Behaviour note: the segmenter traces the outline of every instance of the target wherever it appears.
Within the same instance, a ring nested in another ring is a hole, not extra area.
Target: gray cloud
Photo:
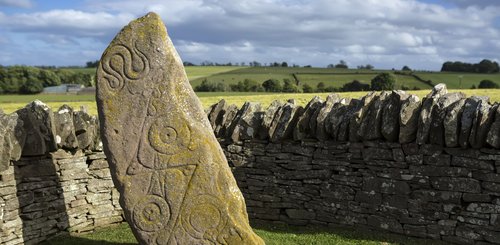
[[[332,1],[328,0],[257,0],[251,1],[217,0],[151,1],[147,3],[129,0],[124,1],[110,0],[106,1],[90,0],[83,10],[62,10],[8,15],[0,13],[0,28],[19,34],[37,34],[41,41],[63,46],[81,47],[99,53],[122,26],[132,19],[153,10],[163,17],[169,32],[183,59],[195,62],[210,60],[218,62],[236,62],[257,60],[262,62],[283,61],[304,65],[308,64],[322,66],[344,59],[352,66],[370,63],[382,68],[399,67],[405,65],[421,69],[439,69],[443,61],[452,59],[475,62],[483,58],[496,59],[495,55],[500,52],[500,34],[494,23],[500,16],[500,9],[490,3],[472,7],[474,1],[449,0],[457,4],[470,7],[451,8],[416,1],[390,0],[385,1],[345,0]],[[78,55],[87,58],[92,52]]]

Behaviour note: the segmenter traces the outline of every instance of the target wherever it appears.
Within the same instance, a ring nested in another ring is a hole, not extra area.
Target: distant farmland
[[[449,72],[422,72],[418,71],[411,73],[402,74],[391,70],[369,70],[347,69],[325,68],[287,67],[252,67],[230,66],[186,66],[186,72],[193,87],[198,86],[205,78],[210,82],[230,84],[235,84],[246,79],[251,79],[261,83],[269,79],[275,79],[279,80],[288,79],[292,81],[299,81],[299,85],[308,84],[313,87],[322,82],[327,86],[340,87],[344,84],[356,80],[366,84],[370,84],[371,79],[381,72],[388,72],[396,75],[396,89],[400,89],[404,87],[412,89],[430,89],[432,86],[422,81],[432,80],[432,84],[445,83],[451,89],[470,89],[473,85],[477,87],[480,81],[486,79],[494,81],[500,85],[500,73],[494,74],[461,73]],[[72,71],[95,74],[95,68],[66,68]]]
[[[214,72],[214,74],[207,76],[196,76],[196,78],[190,80],[193,87],[198,86],[205,78],[210,82],[230,84],[235,84],[246,79],[251,79],[261,83],[269,79],[275,79],[279,80],[288,79],[292,81],[298,81],[299,85],[308,84],[315,88],[318,83],[323,82],[326,86],[341,87],[346,83],[356,80],[366,84],[370,84],[371,79],[381,72],[386,72],[393,73],[396,77],[396,89],[400,89],[404,87],[412,89],[429,89],[433,87],[424,81],[431,80],[432,84],[445,83],[451,89],[470,89],[473,85],[477,87],[481,80],[488,79],[500,84],[500,74],[451,73],[449,72],[425,72],[403,73],[397,72],[390,70],[368,70],[346,69],[323,68],[281,67],[250,67],[242,68],[222,72]],[[192,67],[191,72],[201,68]],[[191,71],[187,70],[188,76]]]

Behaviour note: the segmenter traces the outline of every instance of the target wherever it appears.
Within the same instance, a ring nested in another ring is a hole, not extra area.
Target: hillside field
[[[477,87],[480,81],[486,79],[492,80],[500,85],[500,73],[494,74],[461,73],[439,72],[425,72],[403,73],[397,72],[390,70],[367,70],[347,69],[325,68],[282,67],[247,67],[223,72],[215,73],[206,77],[201,76],[190,80],[193,87],[199,85],[204,79],[216,83],[221,82],[227,84],[235,84],[248,78],[261,83],[269,79],[275,79],[279,80],[288,79],[299,83],[299,85],[308,84],[315,88],[319,82],[323,82],[326,86],[341,87],[346,83],[356,80],[366,84],[370,84],[371,79],[381,72],[389,72],[396,76],[396,89],[401,89],[402,87],[422,89],[431,89],[432,86],[421,81],[426,80],[431,80],[434,85],[441,83],[446,83],[449,89],[469,89],[474,85]]]
[[[396,76],[396,89],[401,89],[402,87],[424,89],[430,89],[433,87],[421,81],[424,80],[431,80],[434,85],[441,83],[446,83],[449,89],[470,89],[473,85],[477,87],[480,81],[487,79],[494,81],[500,85],[500,73],[494,74],[461,73],[449,72],[428,72],[418,71],[411,73],[401,74],[391,70],[370,70],[323,68],[289,67],[253,67],[231,66],[187,66],[185,69],[192,86],[195,87],[201,83],[204,79],[216,83],[221,82],[227,84],[235,84],[248,78],[257,81],[261,83],[269,79],[275,79],[279,80],[288,79],[292,81],[299,82],[299,85],[308,84],[315,88],[319,82],[323,82],[326,86],[341,87],[346,83],[356,80],[366,84],[370,84],[371,79],[381,72],[389,72]],[[95,74],[95,68],[62,68],[77,72]],[[412,75],[416,75],[420,80]]]

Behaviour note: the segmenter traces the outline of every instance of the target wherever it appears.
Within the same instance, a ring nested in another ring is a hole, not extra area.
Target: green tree
[[[314,92],[314,91],[313,87],[308,84],[304,84],[302,87],[303,92],[306,93],[310,93]]]
[[[403,66],[402,71],[411,71],[411,69],[407,66],[405,66],[407,65]]]
[[[344,84],[341,90],[346,92],[353,91],[367,91],[370,89],[370,85],[361,83],[357,80],[352,80],[354,81]]]
[[[34,94],[39,93],[43,91],[43,85],[41,81],[36,79],[31,79],[27,81],[20,87],[19,92],[23,94]]]
[[[500,88],[500,86],[496,83],[490,80],[486,79],[481,81],[480,82],[478,86],[478,88]]]
[[[266,92],[281,92],[283,88],[282,84],[279,80],[275,79],[269,79],[265,81],[264,81],[262,85]]]
[[[292,93],[300,93],[302,92],[300,88],[294,83],[292,82],[288,79],[284,79],[283,92]]]
[[[340,61],[339,63],[335,65],[335,68],[347,69],[348,67],[345,61],[344,60],[340,60]]]
[[[324,83],[325,82],[320,82],[317,84],[316,91],[319,92],[325,92],[326,86]]]
[[[393,90],[396,80],[394,76],[388,73],[384,72],[379,74],[371,80],[371,89],[374,90],[378,91],[385,90]]]

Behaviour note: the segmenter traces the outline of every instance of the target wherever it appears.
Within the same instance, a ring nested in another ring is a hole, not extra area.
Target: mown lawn
[[[253,230],[269,245],[385,245],[400,244],[417,245],[421,244],[430,245],[440,245],[445,243],[438,241],[419,239],[381,232],[357,230],[342,228],[337,228],[303,227],[256,225]],[[124,223],[117,226],[101,229],[93,233],[81,235],[63,235],[52,239],[44,243],[46,245],[64,245],[68,244],[77,245],[88,245],[105,244],[109,245],[116,244],[138,244],[127,223]]]
[[[329,93],[258,93],[252,92],[248,93],[242,92],[198,92],[197,94],[204,108],[206,108],[216,103],[224,98],[228,103],[239,106],[248,101],[261,103],[264,108],[268,106],[273,100],[278,100],[285,101],[288,99],[295,99],[299,105],[305,105],[315,96],[319,96],[324,100]],[[28,103],[36,99],[40,100],[49,105],[54,111],[65,103],[77,110],[82,106],[87,107],[90,114],[97,115],[95,100],[94,95],[0,95],[0,109],[7,113],[10,113],[25,106]],[[476,95],[485,96],[489,96],[492,102],[500,102],[500,89],[476,89],[474,90],[449,90],[449,92],[455,92],[459,91],[463,92],[468,96]],[[348,98],[360,98],[368,92],[347,92],[345,93],[339,93],[341,97]],[[416,95],[422,98],[431,91],[429,90],[418,90],[416,91],[408,91],[408,93]]]

